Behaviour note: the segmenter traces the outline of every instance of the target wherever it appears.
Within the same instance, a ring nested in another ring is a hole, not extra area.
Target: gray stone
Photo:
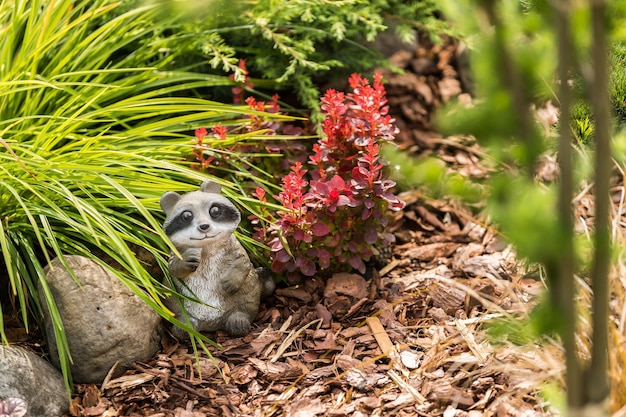
[[[52,417],[61,416],[69,410],[69,397],[61,374],[49,363],[37,355],[19,346],[0,346],[0,399],[5,407],[12,411],[10,415],[22,415],[15,406],[21,400],[26,404],[27,410],[26,414],[30,417]]]
[[[101,383],[117,360],[123,366],[138,360],[153,356],[159,347],[161,324],[161,317],[146,304],[112,273],[90,259],[80,256],[65,256],[66,261],[80,283],[80,287],[74,280],[57,257],[46,268],[46,279],[62,319],[72,359],[71,371],[74,382],[81,383]],[[59,358],[51,320],[43,294],[40,288],[40,298],[45,312],[44,323],[52,362],[59,368]]]

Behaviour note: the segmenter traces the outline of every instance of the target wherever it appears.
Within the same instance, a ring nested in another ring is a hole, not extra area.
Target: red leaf
[[[352,255],[354,256],[351,256],[348,262],[352,267],[362,273],[365,273],[365,264],[364,264],[362,259],[357,255]]]
[[[319,237],[327,235],[330,231],[329,227],[324,223],[320,222],[316,222],[318,223],[313,224],[311,228],[313,235]]]
[[[378,234],[375,228],[371,227],[366,230],[365,235],[364,237],[366,242],[371,245],[375,244],[378,239]]]
[[[304,264],[300,266],[300,270],[304,276],[312,276],[314,275],[316,271],[316,267],[314,263],[309,259],[308,258]]]
[[[279,273],[285,270],[285,264],[275,259],[272,263],[271,268],[273,272]]]
[[[331,262],[330,261],[331,256],[329,252],[325,249],[319,249],[317,254],[318,260],[319,265],[321,269],[325,269],[329,267]]]
[[[291,258],[291,257],[285,249],[281,249],[283,250],[278,251],[275,256],[275,259],[283,263],[288,262]]]
[[[349,205],[351,201],[350,198],[344,195],[340,195],[336,203],[336,206],[344,206]]]
[[[200,140],[204,138],[207,134],[207,132],[206,128],[203,127],[196,129],[195,132],[194,131],[196,138]]]
[[[306,240],[305,239],[306,235],[304,231],[299,228],[296,228],[293,233],[294,239],[298,241]]]
[[[331,187],[340,190],[345,188],[345,183],[344,179],[340,176],[339,175],[335,175],[326,183]]]
[[[368,180],[369,172],[366,168],[358,166],[353,168],[351,172],[352,176],[352,178],[358,181],[364,181]]]

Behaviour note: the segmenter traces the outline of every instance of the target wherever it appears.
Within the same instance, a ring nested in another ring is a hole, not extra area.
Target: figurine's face
[[[230,237],[240,221],[240,214],[236,207],[226,198],[218,194],[201,191],[196,191],[183,195],[171,192],[164,194],[161,200],[161,205],[167,215],[164,225],[164,230],[166,234],[177,248],[184,247],[200,247],[218,242]]]

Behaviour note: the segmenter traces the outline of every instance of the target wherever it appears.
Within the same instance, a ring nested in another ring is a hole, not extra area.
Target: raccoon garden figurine
[[[257,313],[261,298],[271,294],[275,285],[272,279],[253,267],[246,252],[233,233],[241,220],[240,213],[233,203],[220,194],[221,186],[211,181],[204,181],[199,190],[182,195],[174,192],[167,192],[161,197],[160,204],[166,215],[163,230],[183,258],[170,254],[169,270],[177,291],[190,299],[181,298],[191,325],[196,331],[209,331],[224,330],[232,336],[243,336],[249,332],[251,324]],[[167,304],[181,322],[185,323],[186,319],[179,302],[175,297],[169,297]],[[186,332],[174,326],[173,332],[178,338],[187,336]]]

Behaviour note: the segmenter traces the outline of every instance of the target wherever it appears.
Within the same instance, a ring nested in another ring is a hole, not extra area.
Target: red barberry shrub
[[[376,252],[376,247],[383,240],[391,241],[393,236],[384,232],[390,218],[389,210],[401,210],[405,205],[390,190],[396,184],[388,178],[384,162],[379,154],[381,143],[394,140],[397,130],[389,114],[381,74],[377,73],[372,83],[358,74],[353,74],[348,81],[353,91],[347,94],[329,89],[322,99],[321,109],[324,115],[323,134],[314,146],[309,161],[311,167],[308,171],[300,162],[295,163],[288,174],[282,178],[282,190],[275,198],[282,208],[274,213],[264,210],[261,215],[271,224],[267,229],[256,227],[257,238],[268,243],[271,251],[272,271],[293,277],[300,273],[306,276],[313,276],[318,269],[354,269],[365,273],[365,264]],[[266,192],[259,188],[254,195],[261,201],[266,203]]]
[[[392,210],[400,210],[405,205],[391,191],[395,184],[388,178],[385,163],[379,155],[381,144],[394,140],[397,130],[389,114],[381,74],[376,74],[372,83],[358,74],[350,76],[351,94],[328,89],[321,101],[321,109],[325,117],[322,127],[323,133],[311,149],[298,141],[283,139],[301,137],[306,131],[292,124],[265,117],[267,113],[281,114],[277,95],[269,103],[250,97],[244,98],[244,91],[252,85],[248,78],[232,90],[236,102],[245,103],[250,111],[239,124],[224,126],[215,123],[210,129],[200,128],[196,130],[191,157],[192,167],[219,176],[235,172],[241,177],[250,178],[249,182],[238,182],[244,189],[255,188],[255,174],[264,172],[264,188],[258,188],[252,193],[259,202],[256,214],[247,217],[252,223],[255,239],[269,246],[272,270],[296,279],[299,275],[312,276],[320,269],[365,271],[365,263],[376,253],[376,249],[384,240],[391,241],[393,236],[385,232]],[[280,178],[281,191],[269,201],[267,190],[271,190],[272,179]],[[242,170],[249,170],[250,175],[242,176]],[[282,139],[268,141],[267,136]],[[252,137],[263,138],[255,141]]]

